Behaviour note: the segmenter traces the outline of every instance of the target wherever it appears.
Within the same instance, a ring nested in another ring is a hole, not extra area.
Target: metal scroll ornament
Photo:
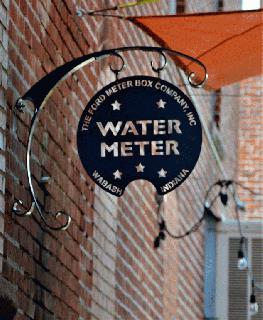
[[[199,156],[201,145],[201,125],[197,114],[190,100],[177,88],[171,84],[157,78],[142,76],[135,76],[116,81],[104,88],[93,97],[84,111],[79,124],[77,137],[79,154],[84,167],[88,173],[97,184],[105,190],[117,196],[121,196],[128,183],[136,179],[145,179],[151,181],[155,186],[160,194],[165,194],[173,189],[185,180],[192,170]],[[32,201],[30,208],[25,209],[21,200],[17,199],[13,206],[12,212],[19,216],[27,216],[37,211],[45,226],[52,230],[65,230],[69,227],[71,220],[70,214],[63,211],[54,213],[46,212],[38,200],[33,184],[33,180],[31,172],[31,147],[36,126],[41,113],[54,90],[61,82],[74,72],[88,64],[113,56],[121,59],[123,66],[119,69],[110,69],[118,76],[124,65],[124,60],[120,53],[132,51],[149,52],[158,52],[166,63],[161,67],[155,68],[151,62],[151,69],[158,73],[165,68],[167,62],[165,53],[186,59],[199,66],[203,76],[197,76],[193,73],[188,74],[188,79],[191,86],[196,87],[202,87],[207,78],[206,68],[200,61],[182,53],[160,47],[125,47],[92,53],[73,60],[59,67],[44,77],[26,92],[17,102],[15,106],[18,111],[23,112],[27,106],[27,101],[31,102],[35,107],[31,123],[27,146],[27,158],[26,162],[27,174]],[[49,223],[51,217],[55,218],[54,223]],[[61,224],[61,218],[65,219]],[[43,181],[48,177],[43,177]]]
[[[155,77],[139,76],[135,76],[121,79],[108,85],[98,92],[89,102],[80,119],[77,136],[78,152],[83,165],[90,177],[104,190],[116,196],[121,196],[129,183],[134,180],[143,179],[150,181],[161,195],[165,194],[176,188],[187,178],[195,166],[201,150],[202,138],[201,124],[197,113],[190,99],[179,89],[170,83]]]

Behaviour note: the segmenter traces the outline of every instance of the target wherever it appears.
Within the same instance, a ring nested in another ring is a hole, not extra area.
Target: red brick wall
[[[5,144],[6,140],[5,138],[6,116],[6,99],[7,97],[6,92],[8,84],[7,82],[8,76],[7,77],[8,61],[8,35],[7,31],[8,27],[8,3],[4,1],[0,1],[0,59],[0,274],[2,270],[3,254],[3,245],[4,241],[3,237],[4,229],[4,219],[3,215],[5,210],[5,201],[4,197],[5,191],[5,173],[6,169],[5,152]]]
[[[245,190],[240,189],[239,191],[243,201],[247,202],[247,213],[246,218],[257,219],[262,219],[263,207],[263,167],[262,163],[263,147],[263,121],[262,98],[262,78],[258,77],[259,78],[251,78],[241,83],[240,90],[240,104],[239,127],[239,142],[238,147],[239,151],[238,164],[238,180],[246,186],[250,188],[256,193],[260,193],[262,195],[254,196]]]
[[[72,76],[56,89],[40,119],[33,147],[33,157],[32,173],[36,180],[47,175],[52,177],[52,183],[47,186],[50,195],[47,200],[47,210],[65,210],[71,214],[73,221],[68,231],[58,233],[45,230],[37,215],[24,218],[12,217],[10,213],[14,199],[22,199],[26,208],[30,206],[30,201],[25,166],[26,143],[32,110],[27,109],[24,114],[14,113],[14,102],[39,79],[59,65],[84,54],[107,48],[134,45],[154,45],[153,40],[130,23],[124,21],[90,17],[80,19],[75,16],[75,5],[70,1],[15,1],[10,2],[9,31],[9,82],[4,91],[8,98],[6,162],[6,207],[4,237],[4,263],[2,276],[16,286],[17,319],[126,319],[183,319],[192,320],[201,319],[203,315],[203,237],[202,230],[182,240],[174,241],[168,239],[158,251],[153,250],[153,241],[158,232],[156,216],[157,208],[154,188],[148,183],[139,181],[131,184],[121,200],[108,195],[93,184],[83,169],[76,152],[76,129],[82,110],[97,90],[114,79],[106,61],[86,67]],[[188,180],[179,188],[167,197],[163,213],[171,230],[177,233],[182,232],[195,222],[201,214],[204,195],[208,186],[222,176],[211,151],[208,137],[204,134],[202,152],[196,168]],[[230,100],[225,100],[222,105],[222,132],[215,132],[225,150],[223,164],[231,177],[235,176],[236,162],[236,130],[229,119],[238,116],[233,107],[229,113]],[[208,133],[214,138],[213,109],[214,94],[200,89],[190,92],[204,121]],[[140,73],[153,75],[150,69],[150,56],[138,53],[125,55],[128,67],[120,76],[126,76]],[[164,14],[168,12],[168,2],[162,2],[128,10],[127,14]],[[161,77],[186,89],[174,64],[170,61],[169,70],[162,73]],[[101,8],[110,1],[84,1],[79,4],[85,8]],[[34,181],[40,201],[44,201],[44,195],[39,185]],[[197,0],[189,3],[189,11],[200,9]],[[228,88],[229,92],[235,93],[236,88]],[[210,5],[206,4],[205,10],[212,10]]]
[[[52,176],[52,183],[47,186],[50,195],[47,201],[47,210],[67,210],[72,216],[72,225],[66,233],[49,232],[44,229],[37,215],[23,219],[10,216],[13,200],[22,199],[26,209],[31,205],[26,178],[25,159],[28,131],[32,110],[26,110],[25,114],[14,113],[13,106],[17,98],[39,79],[57,66],[88,52],[108,47],[142,43],[148,40],[140,31],[133,35],[134,27],[125,25],[117,21],[114,30],[109,22],[100,18],[75,19],[75,6],[70,2],[10,2],[9,46],[9,67],[7,152],[7,168],[5,238],[3,277],[18,286],[16,299],[20,318],[40,318],[76,319],[79,315],[84,319],[89,319],[92,312],[94,317],[101,317],[101,311],[98,307],[106,308],[97,296],[94,288],[100,286],[94,281],[93,262],[96,261],[97,280],[103,278],[103,273],[97,264],[102,263],[104,268],[108,267],[108,259],[102,257],[98,248],[100,242],[97,234],[102,225],[97,218],[104,211],[97,203],[102,202],[103,196],[99,194],[95,208],[94,203],[93,185],[83,170],[76,154],[75,139],[75,131],[78,119],[87,101],[102,84],[112,79],[108,72],[108,62],[86,68],[70,78],[55,91],[40,119],[33,147],[32,175],[38,180],[43,176]],[[153,273],[147,284],[148,273],[144,273],[147,285],[152,290],[152,286],[161,287],[161,263],[152,248],[152,240],[155,234],[152,226],[148,241],[149,257],[143,268]],[[123,318],[120,304],[127,300],[121,293],[121,278],[116,270],[116,280],[120,285],[116,292],[116,314]],[[162,313],[162,305],[160,301],[158,306],[142,312],[149,317],[153,314],[159,319]],[[34,181],[40,201],[44,202],[44,195],[39,185]],[[141,287],[137,303],[146,296],[145,285]],[[140,68],[133,57],[131,67],[136,74]],[[121,37],[111,43],[108,39],[113,32]],[[150,209],[153,201],[153,194],[144,200]],[[119,235],[117,251],[121,252],[121,240],[126,240]],[[133,246],[125,249],[138,255]],[[98,73],[103,74],[100,83],[96,82]],[[93,5],[99,7],[106,4],[97,1]],[[126,33],[118,33],[119,28],[127,29]],[[119,229],[125,222],[118,218]],[[136,306],[133,312],[142,318]],[[161,290],[157,288],[160,300],[162,299]],[[111,208],[107,206],[106,211],[111,214]],[[97,231],[93,234],[93,222]],[[151,302],[152,294],[148,296],[147,300]],[[131,190],[131,198],[136,195]],[[116,267],[121,262],[117,258]],[[107,318],[111,310],[106,310]],[[105,217],[105,224],[110,222]],[[144,210],[140,213],[144,218]],[[149,6],[149,11],[155,7]],[[156,13],[161,9],[156,7]],[[150,59],[145,59],[145,65]],[[151,219],[153,225],[154,214]],[[148,38],[149,44],[153,42]]]
[[[58,319],[76,319],[81,315],[85,320],[90,318],[91,295],[86,293],[92,288],[92,250],[93,196],[92,192],[93,186],[83,172],[76,153],[75,130],[81,111],[94,87],[95,79],[89,81],[83,70],[70,78],[55,91],[40,119],[35,139],[33,143],[33,154],[32,175],[38,180],[45,175],[52,176],[52,182],[48,188],[51,196],[47,200],[47,210],[65,210],[72,215],[72,224],[67,232],[51,232],[44,230],[36,213],[31,217],[20,219],[10,215],[12,203],[16,199],[22,199],[27,209],[30,205],[30,199],[26,177],[25,165],[26,143],[32,110],[26,110],[25,114],[14,113],[13,107],[16,99],[39,79],[59,65],[88,52],[91,45],[96,46],[92,41],[92,36],[85,37],[87,30],[83,22],[75,19],[74,13],[75,7],[71,1],[67,3],[60,1],[11,1],[10,6],[9,33],[9,72],[7,134],[7,166],[5,236],[3,276],[17,286],[18,319],[52,319],[54,315]],[[34,180],[39,199],[43,204],[43,192]],[[90,27],[94,30],[96,25],[91,20]]]

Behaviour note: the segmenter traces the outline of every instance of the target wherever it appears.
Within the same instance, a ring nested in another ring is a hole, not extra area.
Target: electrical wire
[[[263,193],[253,191],[252,189],[247,187],[239,182],[235,181],[233,181],[234,184],[241,187],[243,189],[247,191],[251,194],[255,196],[263,196]]]
[[[161,214],[163,202],[159,203],[157,215],[159,220],[159,224],[164,222],[164,227],[161,231],[165,230],[167,234],[171,237],[175,239],[180,239],[190,235],[192,233],[197,231],[200,227],[205,218],[206,214],[208,214],[208,209],[211,215],[211,209],[216,201],[220,196],[221,192],[224,188],[228,189],[231,186],[237,185],[246,190],[250,192],[253,196],[259,196],[263,194],[256,193],[251,189],[245,186],[239,182],[231,180],[218,180],[213,184],[209,187],[205,195],[204,205],[204,209],[202,215],[194,225],[188,230],[181,234],[175,234],[170,231],[167,226],[164,219]],[[232,195],[233,199],[235,203],[235,209],[236,219],[238,223],[239,232],[242,239],[243,235],[241,224],[238,206],[236,202],[236,193],[235,188],[233,188]],[[219,192],[215,195],[211,201],[209,201],[210,195],[215,187],[220,187]]]
[[[223,205],[227,206],[228,200],[227,192],[230,191],[235,207],[234,207],[236,219],[238,226],[238,230],[240,237],[240,246],[239,250],[245,253],[246,260],[248,258],[247,251],[245,245],[245,238],[243,233],[239,210],[245,210],[240,207],[239,199],[237,193],[236,188],[239,187],[247,191],[254,196],[263,196],[261,193],[253,191],[252,189],[237,181],[231,180],[218,180],[209,187],[205,195],[204,200],[204,207],[202,215],[194,225],[188,230],[181,234],[175,234],[171,232],[168,228],[166,223],[162,215],[163,202],[163,198],[158,198],[158,209],[157,214],[159,226],[159,233],[154,242],[154,247],[157,248],[160,246],[161,241],[165,240],[165,233],[169,236],[174,239],[181,239],[197,231],[208,214],[212,215],[216,218],[211,209],[219,197]],[[253,290],[258,292],[263,293],[263,288],[255,281],[251,265],[248,260],[248,264],[246,269],[250,280],[253,285]],[[212,198],[210,201],[211,195],[215,189],[217,189],[216,194]]]
[[[151,3],[161,1],[159,0],[139,0],[135,1],[131,1],[113,6],[100,9],[97,9],[88,11],[82,8],[77,8],[76,13],[77,17],[89,16],[93,16],[112,17],[124,19],[127,18],[124,16],[111,14],[107,14],[107,12],[111,11],[115,11],[129,8],[137,6],[144,5]]]

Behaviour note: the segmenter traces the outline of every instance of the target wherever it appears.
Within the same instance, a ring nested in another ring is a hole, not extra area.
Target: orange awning
[[[198,59],[205,64],[209,77],[207,84],[207,88],[214,89],[218,89],[226,85],[241,81],[243,79],[261,74],[262,70],[261,62],[262,58],[262,10],[246,11],[196,14],[165,16],[154,16],[136,17],[128,18],[154,38],[160,45],[189,55]],[[193,64],[179,59],[183,67],[191,71],[196,71]]]

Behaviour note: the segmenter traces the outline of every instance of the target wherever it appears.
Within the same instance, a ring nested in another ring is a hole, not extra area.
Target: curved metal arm
[[[167,60],[166,56],[163,52],[159,52],[160,56],[163,60],[162,62],[164,63],[160,66],[159,67],[155,67],[153,61],[151,61],[151,66],[153,71],[159,74],[162,71],[167,67]]]
[[[109,67],[110,65],[110,69],[115,75],[117,79],[119,74],[119,73],[123,71],[127,66],[126,66],[124,58],[118,53],[116,52],[111,55],[113,55],[120,59],[121,63],[121,66],[118,68],[114,68],[110,63]]]
[[[207,78],[207,72],[205,66],[200,61],[180,52],[158,47],[151,47],[137,46],[135,47],[124,47],[102,51],[83,56],[73,60],[59,67],[44,77],[38,82],[17,101],[15,106],[18,111],[23,112],[23,110],[27,105],[26,101],[31,101],[34,105],[34,114],[31,121],[31,126],[28,139],[27,148],[27,173],[30,191],[32,198],[32,204],[29,210],[23,211],[19,208],[22,204],[21,199],[14,203],[12,212],[19,216],[30,215],[34,210],[36,208],[42,220],[47,227],[52,230],[66,230],[69,226],[71,222],[71,218],[69,214],[60,211],[54,214],[54,217],[57,218],[62,215],[65,217],[65,224],[58,226],[53,226],[48,223],[45,217],[45,213],[42,209],[40,204],[37,199],[32,181],[31,168],[31,147],[35,129],[40,113],[44,108],[49,98],[57,86],[66,78],[71,74],[88,64],[97,61],[113,56],[120,58],[122,62],[122,66],[118,69],[111,68],[112,71],[117,74],[124,68],[125,64],[124,60],[120,53],[130,51],[156,52],[164,57],[164,65],[158,69],[154,68],[153,63],[151,63],[152,69],[155,71],[163,70],[165,68],[167,61],[165,53],[185,58],[198,65],[203,70],[204,76],[199,83],[193,82],[193,73],[189,75],[189,84],[195,87],[199,87],[203,85]]]

